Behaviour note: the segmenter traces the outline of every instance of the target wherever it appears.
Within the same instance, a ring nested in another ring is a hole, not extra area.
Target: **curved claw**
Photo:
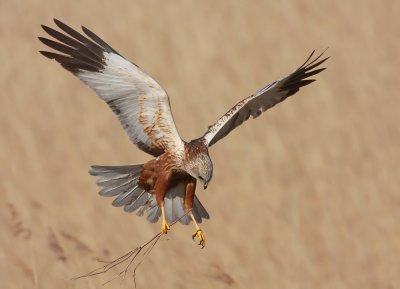
[[[199,229],[195,231],[193,235],[192,233],[192,240],[195,241],[195,237],[196,237],[200,240],[199,241],[198,245],[200,245],[202,250],[205,246],[205,238],[203,233],[201,229]]]
[[[169,229],[170,231],[170,226],[167,222],[163,221],[162,224],[162,234],[167,234],[168,232]]]

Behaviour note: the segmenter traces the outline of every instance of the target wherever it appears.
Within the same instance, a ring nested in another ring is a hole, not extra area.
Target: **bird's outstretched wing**
[[[58,52],[39,51],[43,55],[60,63],[63,67],[71,72],[96,92],[99,97],[104,100],[118,117],[122,126],[127,133],[131,141],[144,151],[152,155],[157,156],[168,150],[175,150],[183,145],[174,123],[166,91],[152,78],[134,64],[128,61],[105,42],[87,28],[81,27],[86,37],[55,18],[55,23],[64,33],[43,25],[42,28],[57,41],[39,37],[40,41]]]
[[[329,57],[320,60],[320,59],[324,52],[314,59],[312,57],[315,51],[313,51],[304,64],[291,74],[279,80],[273,82],[263,88],[254,94],[239,102],[232,108],[214,124],[209,127],[203,138],[207,145],[211,146],[231,132],[234,129],[252,116],[254,118],[258,117],[263,112],[286,99],[288,97],[296,93],[301,87],[312,83],[316,79],[306,79],[309,77],[319,73],[326,68],[318,68],[322,63],[326,61]]]

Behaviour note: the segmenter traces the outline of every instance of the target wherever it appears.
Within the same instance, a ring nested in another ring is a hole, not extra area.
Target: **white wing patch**
[[[176,129],[170,108],[168,95],[162,87],[152,78],[134,64],[126,60],[105,42],[87,28],[82,27],[86,37],[59,21],[55,20],[56,25],[63,30],[65,34],[46,26],[42,26],[45,31],[60,42],[45,38],[38,37],[43,43],[61,53],[41,51],[44,56],[56,60],[66,69],[70,71],[96,92],[98,96],[106,102],[118,117],[122,126],[127,133],[131,141],[144,151],[153,155],[157,156],[168,150],[175,153],[183,152],[183,143]]]
[[[157,82],[142,71],[135,65],[116,54],[105,52],[105,68],[100,72],[84,71],[77,72],[77,76],[97,93],[112,109],[117,115],[124,129],[133,143],[161,149],[180,149],[183,144],[175,127],[169,105],[168,97],[165,91],[159,86]]]

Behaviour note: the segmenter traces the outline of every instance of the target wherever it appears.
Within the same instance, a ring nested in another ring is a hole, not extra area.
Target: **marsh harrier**
[[[105,101],[116,115],[131,141],[143,151],[156,157],[144,164],[119,166],[92,166],[89,173],[97,177],[97,184],[102,188],[98,194],[109,197],[117,196],[112,203],[115,206],[122,206],[126,212],[136,212],[141,217],[145,212],[150,223],[162,218],[162,232],[166,234],[170,228],[171,222],[180,218],[180,223],[189,224],[192,220],[196,229],[191,238],[198,237],[200,246],[204,247],[205,239],[202,231],[198,225],[204,219],[209,219],[209,215],[195,194],[196,184],[198,180],[205,189],[212,178],[213,167],[208,148],[227,135],[251,116],[255,118],[265,111],[299,91],[300,87],[310,84],[316,80],[308,78],[325,70],[319,66],[329,58],[321,58],[322,54],[313,58],[314,51],[301,66],[289,75],[271,83],[238,103],[225,114],[200,137],[189,142],[182,140],[179,135],[174,123],[167,93],[158,83],[135,64],[127,60],[98,36],[85,27],[82,27],[83,35],[55,18],[55,23],[62,32],[43,25],[43,29],[55,40],[39,37],[40,41],[57,52],[39,51],[45,56],[58,62],[67,70],[71,72],[92,89],[101,99]]]

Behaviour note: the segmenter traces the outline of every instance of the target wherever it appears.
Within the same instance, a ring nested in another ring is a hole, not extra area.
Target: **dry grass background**
[[[92,177],[87,174],[89,165],[142,163],[150,158],[132,146],[111,111],[74,77],[37,53],[43,47],[35,37],[43,34],[39,24],[50,24],[54,16],[77,28],[82,23],[97,33],[123,54],[154,76],[169,92],[176,123],[182,137],[189,140],[203,133],[206,127],[235,103],[272,80],[289,72],[302,62],[311,50],[330,47],[329,69],[318,77],[318,81],[256,120],[248,122],[210,150],[215,169],[214,179],[206,191],[199,189],[198,194],[213,217],[202,225],[208,241],[205,250],[200,250],[189,238],[194,228],[176,225],[166,241],[161,242],[140,269],[137,281],[140,288],[400,288],[400,233],[399,148],[400,144],[399,113],[400,22],[398,1],[349,1],[339,4],[332,1],[167,1],[80,1],[10,1],[0,0],[0,129],[1,133],[0,150],[0,279],[2,288],[99,288],[105,277],[75,281],[68,280],[97,266],[94,257],[114,258],[151,238],[160,228],[110,205],[110,200],[99,197]],[[115,281],[107,288],[128,288],[132,286],[132,278],[124,282]]]

